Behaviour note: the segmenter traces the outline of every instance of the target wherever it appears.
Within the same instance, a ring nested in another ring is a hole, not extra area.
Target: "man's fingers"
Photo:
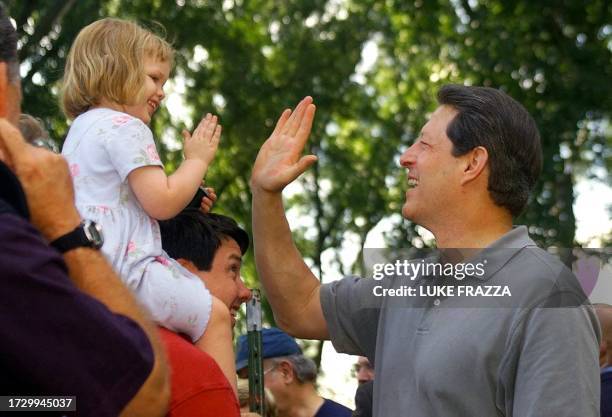
[[[305,98],[301,100],[292,112],[289,117],[284,124],[283,128],[279,132],[283,134],[288,134],[288,133],[291,129],[291,127],[294,123],[295,119],[299,117],[303,107],[304,107],[305,103],[310,97],[305,97]]]
[[[316,162],[318,158],[314,155],[304,155],[292,168],[292,174],[293,180],[295,179],[303,173],[312,165]]]
[[[277,134],[282,130],[284,126],[291,114],[292,113],[291,109],[285,109],[282,113],[278,120],[274,129],[271,135],[271,136],[275,136]]]
[[[313,104],[309,104],[304,113],[304,116],[301,121],[295,136],[299,144],[303,148],[308,138],[311,131],[313,121],[316,110],[316,106]]]
[[[299,103],[292,115],[292,116],[285,126],[284,133],[292,136],[295,135],[301,123],[304,113],[306,109],[312,102],[312,97],[307,96]]]
[[[28,153],[24,150],[28,146],[25,142],[19,130],[4,118],[0,118],[0,148],[4,156],[5,163],[14,168],[16,161],[20,158],[28,156]]]
[[[184,140],[188,140],[191,136],[189,132],[185,129],[183,129],[181,133],[183,137]]]

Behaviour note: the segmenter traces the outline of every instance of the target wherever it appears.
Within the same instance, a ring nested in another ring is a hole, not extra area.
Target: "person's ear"
[[[179,258],[175,260],[183,267],[189,271],[193,273],[199,272],[196,266],[190,261],[183,258]]]
[[[285,384],[289,384],[292,383],[295,378],[293,367],[291,365],[288,361],[283,361],[277,366],[279,367],[279,371]]]
[[[0,117],[6,118],[8,114],[7,107],[7,102],[8,96],[7,98],[8,82],[8,67],[6,62],[0,62]]]
[[[461,183],[463,185],[474,180],[479,177],[484,170],[487,165],[488,161],[488,151],[482,146],[477,146],[465,155],[464,154],[465,162],[464,169],[462,178]]]

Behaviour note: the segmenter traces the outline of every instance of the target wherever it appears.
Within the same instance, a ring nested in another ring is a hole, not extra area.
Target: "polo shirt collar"
[[[507,233],[494,242],[478,254],[471,262],[477,263],[486,261],[485,274],[481,277],[475,277],[483,281],[489,280],[517,254],[523,249],[527,247],[537,247],[536,243],[528,236],[528,230],[526,226],[515,226]]]

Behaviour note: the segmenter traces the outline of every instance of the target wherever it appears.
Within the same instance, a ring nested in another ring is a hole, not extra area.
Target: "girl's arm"
[[[221,132],[221,126],[217,124],[217,116],[208,115],[202,120],[192,135],[184,130],[184,150],[185,160],[172,175],[167,176],[160,166],[146,166],[135,169],[128,176],[128,182],[136,197],[145,211],[148,215],[159,220],[170,219],[184,209],[195,194],[217,150]]]

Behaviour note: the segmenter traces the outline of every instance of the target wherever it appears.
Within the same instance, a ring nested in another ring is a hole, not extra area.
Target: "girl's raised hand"
[[[182,134],[184,139],[184,148],[183,148],[185,159],[201,159],[208,167],[214,157],[218,147],[222,128],[218,123],[218,119],[216,115],[211,115],[209,112],[200,122],[191,135],[187,130],[183,130]]]

